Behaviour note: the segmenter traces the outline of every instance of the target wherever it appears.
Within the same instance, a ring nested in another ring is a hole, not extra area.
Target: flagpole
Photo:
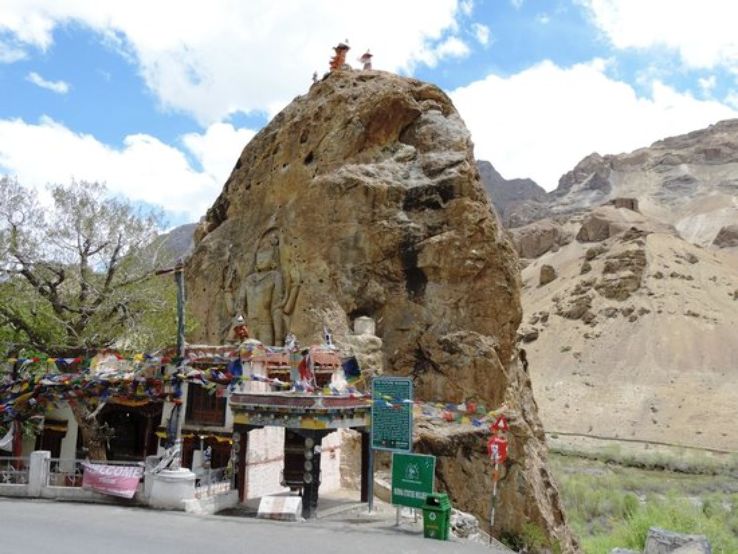
[[[184,264],[182,258],[178,258],[174,270],[174,274],[177,291],[177,343],[178,371],[184,371],[185,355],[185,294],[184,271]],[[177,468],[181,467],[182,449],[182,428],[184,420],[182,406],[184,399],[180,398],[180,402],[175,408],[177,411],[177,416],[174,447],[178,453],[173,465]]]
[[[22,432],[20,418],[19,414],[16,413],[11,426],[13,432],[12,439],[12,458],[22,458]],[[17,381],[19,377],[20,362],[16,361],[13,365],[12,376],[13,383]],[[21,461],[15,460],[18,465],[17,469],[21,469]]]

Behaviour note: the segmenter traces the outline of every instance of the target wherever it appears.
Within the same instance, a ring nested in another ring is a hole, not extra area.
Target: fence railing
[[[230,474],[225,467],[216,469],[203,469],[196,472],[197,478],[196,482],[195,495],[198,498],[209,496],[229,491],[232,487],[232,483]]]
[[[47,458],[43,461],[46,465],[45,479],[41,486],[64,487],[81,487],[83,482],[84,464],[124,465],[129,466],[133,465],[144,466],[144,462],[118,461],[119,460],[93,461],[80,459],[60,458]],[[219,468],[215,469],[196,469],[196,476],[195,497],[200,498],[212,496],[230,491],[233,487],[231,471],[227,468]],[[30,458],[0,458],[0,484],[29,485]]]
[[[24,485],[29,483],[29,458],[15,457],[2,457],[0,460],[0,484],[15,484]]]

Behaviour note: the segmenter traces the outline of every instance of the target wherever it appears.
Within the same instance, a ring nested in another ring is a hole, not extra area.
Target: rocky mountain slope
[[[518,537],[534,526],[549,544],[556,543],[566,552],[578,549],[566,525],[558,494],[546,464],[546,449],[530,383],[517,357],[516,334],[521,315],[518,258],[490,211],[473,156],[470,135],[448,97],[436,86],[378,71],[331,73],[277,115],[244,149],[222,191],[196,233],[196,247],[186,269],[191,308],[200,322],[197,340],[220,342],[238,312],[246,314],[252,334],[268,344],[280,344],[288,330],[296,334],[303,345],[320,339],[323,324],[330,326],[339,345],[347,341],[352,320],[365,314],[377,320],[377,334],[382,338],[386,371],[414,378],[416,398],[429,401],[458,402],[475,399],[490,407],[507,403],[512,435],[509,468],[501,489],[496,531]],[[437,456],[438,486],[450,492],[455,506],[487,519],[492,480],[479,428],[457,426],[451,434],[427,426],[418,430],[418,447]]]
[[[547,196],[546,191],[531,179],[505,179],[488,161],[478,160],[477,165],[481,180],[492,202],[497,213],[505,227],[515,227],[547,215]]]
[[[516,227],[548,217],[561,218],[595,207],[617,198],[636,198],[643,214],[673,225],[685,240],[703,246],[711,244],[722,228],[738,222],[738,119],[721,121],[705,129],[658,141],[648,147],[626,154],[602,156],[596,153],[586,157],[573,169],[562,176],[556,189],[542,198],[538,195],[522,201],[516,206],[516,217],[509,221],[509,227]]]
[[[147,248],[148,255],[156,258],[158,267],[166,267],[173,266],[179,258],[184,259],[192,252],[194,245],[194,233],[197,227],[197,223],[187,223],[174,228],[169,231],[158,236]]]
[[[738,436],[728,430],[738,415],[738,237],[738,120],[721,122],[707,129],[660,141],[650,147],[619,156],[590,155],[561,178],[558,189],[546,196],[546,218],[509,230],[522,259],[524,322],[521,331],[537,398],[546,430],[738,451]]]
[[[738,345],[735,337],[738,326],[738,257],[722,251],[712,251],[689,243],[661,223],[643,218],[629,223],[627,228],[615,227],[607,238],[594,241],[575,239],[555,251],[544,254],[523,269],[525,322],[522,327],[534,388],[546,429],[550,432],[572,432],[607,437],[659,441],[682,445],[738,450],[738,436],[730,431],[738,413]],[[582,223],[585,228],[591,219],[616,218],[614,212],[625,210],[612,208],[587,215]]]

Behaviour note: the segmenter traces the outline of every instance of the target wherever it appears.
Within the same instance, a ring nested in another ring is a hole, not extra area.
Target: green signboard
[[[433,492],[434,486],[435,457],[430,455],[409,454],[401,453],[393,453],[392,460],[391,504],[416,508],[422,507],[427,496]]]
[[[389,377],[379,377],[372,380],[372,411],[371,442],[372,448],[380,450],[403,451],[409,452],[412,448],[412,401],[413,397],[412,382],[411,378]]]

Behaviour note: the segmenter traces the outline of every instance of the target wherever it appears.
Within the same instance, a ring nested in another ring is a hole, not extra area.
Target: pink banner
[[[84,470],[82,486],[106,494],[130,499],[134,496],[139,482],[143,474],[143,468],[136,466],[119,466],[83,463]]]

